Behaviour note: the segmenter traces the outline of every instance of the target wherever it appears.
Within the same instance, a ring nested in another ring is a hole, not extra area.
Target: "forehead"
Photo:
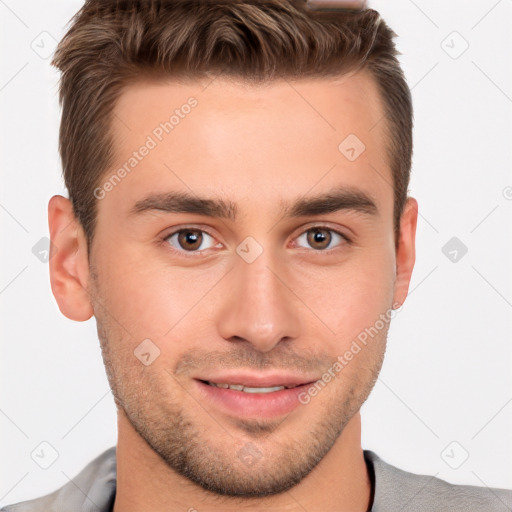
[[[106,179],[124,165],[126,177],[107,194],[124,212],[145,194],[160,191],[177,190],[217,197],[236,196],[242,201],[258,198],[281,209],[287,195],[294,197],[310,192],[319,193],[341,184],[367,191],[384,210],[392,204],[392,181],[385,144],[382,103],[373,79],[365,71],[333,79],[281,80],[258,85],[221,78],[187,82],[142,80],[127,87],[118,99],[113,114],[115,163],[106,175]]]

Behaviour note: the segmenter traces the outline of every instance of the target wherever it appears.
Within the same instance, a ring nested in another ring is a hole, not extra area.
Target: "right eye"
[[[203,230],[196,228],[183,228],[165,236],[164,241],[169,241],[169,245],[171,245],[172,249],[182,253],[187,252],[191,253],[198,252],[211,248],[215,246],[215,238]]]

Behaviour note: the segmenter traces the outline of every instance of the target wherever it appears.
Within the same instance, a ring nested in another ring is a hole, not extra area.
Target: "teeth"
[[[262,388],[255,388],[243,387],[242,391],[250,393],[267,393],[282,390],[286,388],[283,386],[276,386],[278,387]]]
[[[208,382],[208,384],[212,386],[226,389],[230,389],[250,393],[267,393],[288,389],[284,386],[268,387],[246,387],[242,385],[238,385],[236,384],[232,385],[224,383],[218,383]]]

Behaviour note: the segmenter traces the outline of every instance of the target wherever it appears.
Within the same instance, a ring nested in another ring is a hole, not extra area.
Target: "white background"
[[[415,146],[410,194],[419,200],[417,258],[409,298],[391,325],[386,359],[379,381],[363,409],[363,448],[373,450],[388,462],[409,471],[437,476],[450,482],[512,488],[512,391],[511,380],[512,288],[512,174],[512,101],[511,52],[512,0],[449,0],[375,0],[369,5],[379,10],[399,36],[397,43],[415,106]],[[64,194],[58,150],[59,109],[57,95],[58,74],[49,64],[54,43],[64,35],[67,22],[83,3],[77,0],[28,1],[0,0],[2,62],[0,72],[1,133],[1,178],[0,201],[1,245],[0,303],[1,307],[0,410],[0,505],[41,496],[68,482],[93,458],[117,441],[115,408],[103,367],[94,319],[82,324],[67,320],[59,311],[50,289],[48,266],[33,254],[32,249],[47,233],[47,202],[53,194]],[[58,459],[47,469],[39,468],[30,455],[44,440],[58,451]],[[454,263],[441,250],[455,236],[468,248],[468,253]]]

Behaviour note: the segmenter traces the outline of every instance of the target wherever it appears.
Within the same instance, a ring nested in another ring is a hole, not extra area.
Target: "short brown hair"
[[[399,237],[400,220],[406,200],[411,168],[413,117],[411,95],[399,63],[393,39],[396,35],[375,10],[365,9],[358,12],[313,10],[302,0],[88,0],[72,20],[72,25],[57,47],[52,64],[61,70],[60,101],[62,109],[59,144],[65,182],[76,218],[80,221],[90,246],[94,232],[98,201],[93,192],[113,163],[112,114],[116,101],[129,83],[148,76],[199,79],[220,74],[254,82],[285,78],[328,78],[363,69],[368,70],[378,86],[385,112],[387,153],[393,178],[395,243]]]

